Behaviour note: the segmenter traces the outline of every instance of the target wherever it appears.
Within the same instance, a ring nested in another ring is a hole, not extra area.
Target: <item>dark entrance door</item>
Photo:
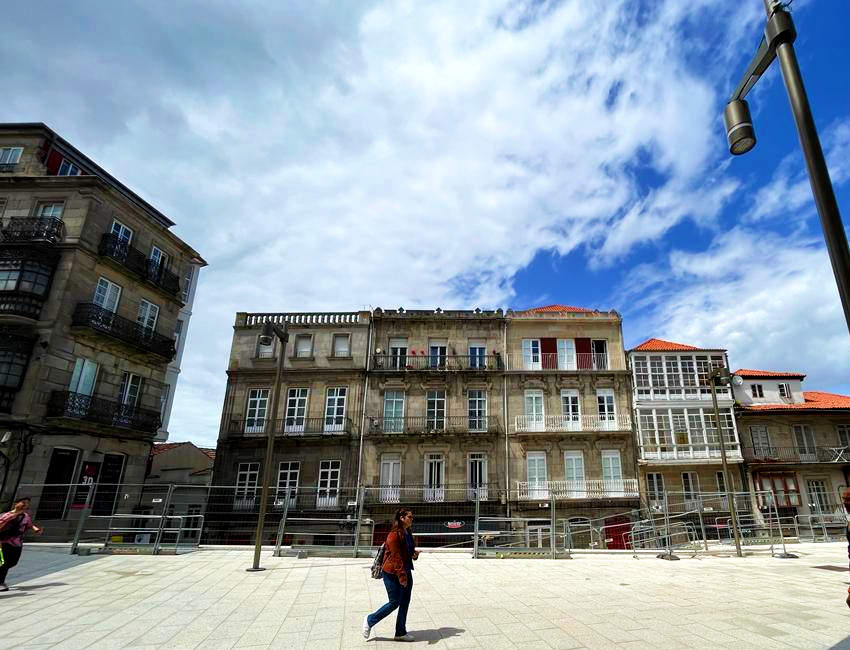
[[[114,509],[123,471],[125,457],[120,454],[106,454],[104,459],[99,481],[94,497],[93,510],[93,515],[113,515]]]
[[[38,504],[37,515],[40,520],[63,518],[67,505],[69,494],[73,481],[74,472],[79,454],[79,450],[54,448],[45,478],[45,485]]]

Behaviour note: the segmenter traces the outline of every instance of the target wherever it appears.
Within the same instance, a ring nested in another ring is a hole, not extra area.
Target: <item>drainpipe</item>
[[[356,485],[358,497],[362,494],[360,490],[362,475],[363,451],[368,390],[370,361],[372,350],[373,318],[373,312],[370,312],[370,316],[367,340],[366,363],[364,373],[364,383],[361,412],[360,435],[358,460],[357,483]]]
[[[503,384],[503,409],[505,429],[505,466],[506,488],[506,517],[511,517],[510,503],[509,444],[508,404],[507,387],[507,366],[509,362],[509,354],[507,348],[507,319],[505,318],[503,322],[503,343],[504,367],[502,372]]]

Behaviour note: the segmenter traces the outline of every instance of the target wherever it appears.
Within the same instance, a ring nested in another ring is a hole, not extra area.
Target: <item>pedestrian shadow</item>
[[[14,597],[24,597],[30,595],[26,593],[3,593],[1,594],[0,595],[0,600],[6,599]]]
[[[50,583],[34,584],[20,584],[14,585],[14,589],[25,590],[33,590],[51,587],[62,586],[66,586],[68,583],[60,582],[48,582]]]
[[[441,628],[425,630],[410,630],[409,632],[417,642],[427,641],[429,645],[438,644],[440,640],[458,636],[467,630],[451,627],[441,627]],[[395,637],[386,637],[376,636],[370,640],[379,641],[393,641]]]

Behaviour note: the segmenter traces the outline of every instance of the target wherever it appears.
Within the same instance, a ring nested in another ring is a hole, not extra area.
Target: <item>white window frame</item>
[[[448,362],[448,343],[447,339],[434,339],[429,340],[428,353],[428,367],[434,369],[445,369]]]
[[[798,451],[801,461],[816,461],[817,453],[816,437],[812,426],[808,424],[792,424],[792,432],[795,446]]]
[[[578,431],[582,430],[582,424],[580,398],[580,394],[578,389],[562,389],[560,393],[561,400],[562,422],[562,429],[568,431]]]
[[[124,372],[122,376],[122,380],[119,392],[119,401],[121,405],[134,409],[137,407],[141,399],[144,382],[144,378],[136,373]]]
[[[426,393],[426,429],[436,431],[445,431],[447,423],[447,391],[443,389],[429,390]]]
[[[61,219],[64,211],[64,202],[58,201],[48,201],[37,204],[35,216],[41,218],[52,218]]]
[[[567,339],[557,339],[557,368],[563,370],[577,370],[577,359],[575,345],[575,341],[572,337]]]
[[[23,147],[0,147],[0,165],[15,165],[19,163],[23,151]]]
[[[791,389],[789,382],[778,382],[778,390],[780,398],[789,399],[792,397]]]
[[[488,410],[487,389],[475,389],[467,390],[468,414],[468,421],[469,431],[484,432],[488,431]]]
[[[332,509],[337,508],[341,476],[341,461],[336,459],[320,460],[318,484],[317,485],[317,500],[316,505],[317,509]]]
[[[57,176],[79,176],[82,172],[80,167],[64,157],[57,173]]]
[[[99,372],[99,364],[93,361],[77,357],[69,386],[69,391],[78,395],[93,396]]]
[[[597,412],[599,420],[599,425],[602,430],[617,430],[616,394],[613,388],[596,388]]]
[[[245,420],[244,433],[263,433],[265,430],[265,424],[268,418],[268,414],[270,388],[253,388],[249,389],[246,401],[246,415]]]
[[[305,387],[289,387],[287,394],[286,411],[284,427],[284,432],[298,434],[305,431],[309,394],[309,388]]]
[[[540,339],[522,339],[522,370],[541,370],[542,366],[541,343]]]
[[[850,424],[837,424],[836,427],[836,431],[839,440],[839,444],[846,449],[850,449]]]
[[[332,348],[331,353],[334,358],[351,358],[351,333],[335,333],[332,337]],[[344,346],[338,345],[338,342],[344,342]]]
[[[407,365],[408,343],[407,338],[390,338],[389,342],[390,366],[393,369],[404,369]]]
[[[539,451],[534,450],[526,452],[526,470],[528,498],[533,500],[549,498],[547,456],[546,451]],[[532,472],[533,464],[537,468]],[[542,478],[539,471],[542,468]]]
[[[169,255],[156,245],[152,245],[149,259],[158,269],[163,269],[167,266],[169,259]]]
[[[525,422],[525,431],[541,432],[546,430],[545,401],[544,392],[539,389],[526,389],[524,393],[523,405]],[[531,401],[531,411],[529,412],[530,399]],[[539,413],[537,408],[539,403]]]
[[[424,480],[423,499],[427,502],[441,502],[445,500],[446,473],[446,462],[445,455],[440,452],[425,453],[424,464]]]
[[[650,508],[661,509],[664,502],[665,487],[663,474],[659,472],[650,472],[646,474],[647,480],[647,496]]]
[[[288,488],[289,492],[289,502],[288,507],[295,507],[299,488],[301,464],[298,460],[280,461],[277,482],[277,489],[274,502],[274,507],[283,507]]]
[[[565,477],[567,496],[569,498],[584,498],[587,496],[586,483],[586,471],[583,452],[580,450],[564,450]]]
[[[152,335],[155,331],[160,309],[159,306],[145,299],[140,299],[139,308],[137,316],[137,322],[143,329],[144,333],[148,336]]]
[[[347,386],[329,386],[326,390],[325,410],[324,419],[324,432],[343,432],[345,429],[345,421],[347,401]]]
[[[467,454],[467,482],[468,500],[488,500],[488,462],[487,453],[482,451],[472,451]]]
[[[750,385],[751,390],[751,394],[752,398],[756,399],[764,397],[763,384],[758,383],[754,383]]]
[[[603,489],[603,493],[607,496],[625,496],[625,485],[622,473],[622,462],[620,450],[610,450],[601,450],[600,454],[601,458]],[[616,472],[611,472],[613,466],[606,468],[606,460],[616,459]]]
[[[487,353],[486,340],[478,338],[479,339],[469,339],[467,348],[468,354],[468,367],[472,369],[482,369],[486,367],[487,363]]]
[[[379,490],[379,502],[384,503],[399,503],[401,494],[401,453],[383,453],[380,459]]]
[[[130,246],[134,235],[134,231],[116,219],[114,219],[110,228],[110,234],[114,236],[118,244],[121,245]]]
[[[237,475],[235,493],[235,499],[237,503],[241,501],[244,509],[252,508],[258,491],[260,462],[244,462],[237,465]]]
[[[295,341],[294,345],[293,356],[297,358],[313,358],[313,334],[301,333],[295,335]],[[302,343],[307,340],[307,346],[305,347]]]
[[[112,313],[116,313],[120,302],[121,295],[123,290],[121,286],[103,277],[100,277],[96,286],[93,299],[94,304]],[[99,295],[104,297],[99,299]]]
[[[383,426],[382,428],[384,433],[400,433],[404,431],[405,425],[405,407],[406,397],[404,391],[400,390],[387,390],[384,392],[383,405]],[[392,405],[392,413],[388,415],[387,408],[388,404]],[[400,403],[400,414],[396,412],[397,408]]]
[[[591,345],[592,363],[591,367],[595,370],[605,370],[610,367],[608,339],[591,339]],[[599,347],[604,348],[604,352],[593,351]]]
[[[276,357],[277,337],[272,337],[271,341],[268,345],[264,345],[261,343],[262,335],[258,335],[256,342],[256,355],[258,359],[274,358]]]

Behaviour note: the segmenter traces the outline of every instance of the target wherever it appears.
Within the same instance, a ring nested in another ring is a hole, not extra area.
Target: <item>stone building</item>
[[[34,510],[40,520],[63,520],[84,505],[90,484],[99,484],[93,498],[94,515],[112,513],[121,484],[142,484],[152,442],[175,387],[167,383],[167,367],[175,357],[175,332],[184,306],[184,278],[206,264],[196,252],[171,232],[172,221],[43,124],[4,124],[0,126],[0,265],[0,448],[2,463],[2,501],[7,503],[21,488],[32,493]],[[48,529],[58,533],[64,527],[56,522]]]
[[[747,464],[749,488],[754,492],[756,505],[762,513],[771,508],[774,497],[779,516],[797,519],[804,528],[812,522],[812,515],[818,523],[825,515],[838,515],[838,528],[843,526],[843,511],[839,492],[849,484],[850,462],[850,397],[817,391],[803,391],[804,373],[740,369],[734,374],[742,380],[734,388],[738,421],[744,447],[743,454]]]

